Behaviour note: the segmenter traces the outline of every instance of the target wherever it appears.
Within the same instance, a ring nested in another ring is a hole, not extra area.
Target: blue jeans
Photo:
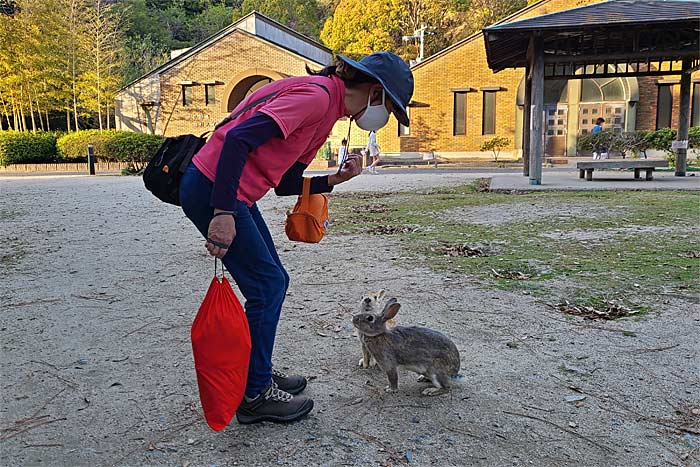
[[[250,331],[252,346],[246,390],[246,396],[255,397],[271,383],[272,356],[277,327],[283,303],[289,283],[289,277],[281,263],[269,231],[256,205],[248,206],[244,202],[236,201],[235,238],[222,261],[226,268],[233,277],[245,299],[245,309]],[[181,180],[180,193],[180,200],[184,212],[206,239],[213,212],[210,202],[213,184],[191,163]]]

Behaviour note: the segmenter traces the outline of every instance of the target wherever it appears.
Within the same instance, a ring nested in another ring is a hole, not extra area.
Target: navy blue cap
[[[394,112],[398,121],[405,126],[409,126],[409,120],[406,109],[411,99],[414,88],[413,75],[408,65],[396,54],[389,52],[376,52],[362,58],[359,62],[338,54],[338,58],[352,67],[376,79],[382,86],[394,105]]]

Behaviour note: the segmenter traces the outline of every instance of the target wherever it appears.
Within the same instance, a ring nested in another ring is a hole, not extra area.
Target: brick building
[[[491,158],[490,153],[479,153],[482,143],[496,136],[507,137],[511,143],[510,151],[504,152],[503,158],[517,158],[521,157],[524,96],[524,69],[508,69],[494,74],[487,65],[483,34],[479,32],[428,58],[412,68],[415,80],[415,92],[409,110],[412,128],[401,128],[395,120],[378,134],[378,141],[385,153],[434,151],[440,158],[450,159],[471,158]],[[545,152],[552,156],[575,156],[577,136],[589,132],[598,116],[606,118],[606,128],[616,131],[652,130],[663,127],[677,127],[680,76],[634,78],[603,78],[579,80],[554,80],[545,82]],[[541,0],[507,18],[501,22],[515,21],[596,3],[601,0]],[[700,125],[700,74],[693,74],[692,125]]]
[[[318,69],[332,62],[332,52],[322,45],[256,12],[252,12],[204,41],[188,49],[173,51],[171,60],[129,84],[117,94],[115,108],[117,129],[147,132],[150,127],[153,132],[169,136],[186,133],[201,133],[210,129],[223,118],[248,94],[272,80],[305,74],[305,66]]]
[[[116,97],[117,128],[146,132],[150,124],[155,133],[169,135],[204,132],[230,112],[245,95],[270,81],[293,75],[305,75],[305,65],[317,69],[332,62],[332,55],[329,49],[254,11],[203,42],[183,51],[165,64],[126,86]],[[502,153],[502,159],[521,157],[524,96],[524,69],[508,69],[494,74],[487,65],[483,34],[479,32],[456,43],[414,66],[415,90],[409,109],[411,128],[401,127],[393,117],[385,128],[378,132],[378,141],[384,153],[435,152],[440,159],[490,159],[492,154],[478,151],[484,142],[496,136],[510,139],[510,147]],[[545,152],[550,156],[576,155],[576,137],[591,130],[597,116],[606,118],[606,127],[615,131],[651,130],[662,127],[677,127],[680,76],[545,81]],[[596,3],[601,0],[540,0],[503,20],[508,22],[529,18]],[[700,126],[700,73],[693,74],[692,126]],[[328,137],[335,152],[347,133],[348,119],[342,119]],[[356,149],[366,144],[367,134],[354,126],[350,145]]]

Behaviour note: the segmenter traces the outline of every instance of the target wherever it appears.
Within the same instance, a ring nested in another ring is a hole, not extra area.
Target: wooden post
[[[525,73],[525,83],[524,81],[525,89],[524,97],[523,120],[523,140],[522,144],[523,158],[523,176],[529,176],[530,160],[530,151],[531,115],[531,67],[527,65]]]
[[[543,149],[543,103],[544,81],[544,50],[542,37],[537,32],[531,36],[528,52],[530,59],[529,65],[532,71],[531,90],[531,98],[532,102],[529,110],[531,113],[530,117],[531,121],[530,144],[529,185],[541,185],[542,175]]]
[[[675,176],[685,176],[687,164],[687,151],[688,133],[690,117],[690,101],[691,79],[691,71],[690,73],[691,64],[689,60],[684,60],[680,86],[680,99],[677,138],[679,148],[676,149],[675,166]]]

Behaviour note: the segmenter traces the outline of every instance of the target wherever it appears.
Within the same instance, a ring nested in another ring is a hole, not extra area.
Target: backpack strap
[[[215,125],[213,132],[217,130],[231,121],[237,118],[242,114],[254,107],[272,98],[282,90],[278,90],[261,97],[250,103],[240,110],[234,114],[226,117]],[[330,98],[330,93],[327,87],[318,83],[310,82],[306,84],[316,85],[324,90]],[[213,130],[209,130],[201,136],[204,137],[209,134]]]

